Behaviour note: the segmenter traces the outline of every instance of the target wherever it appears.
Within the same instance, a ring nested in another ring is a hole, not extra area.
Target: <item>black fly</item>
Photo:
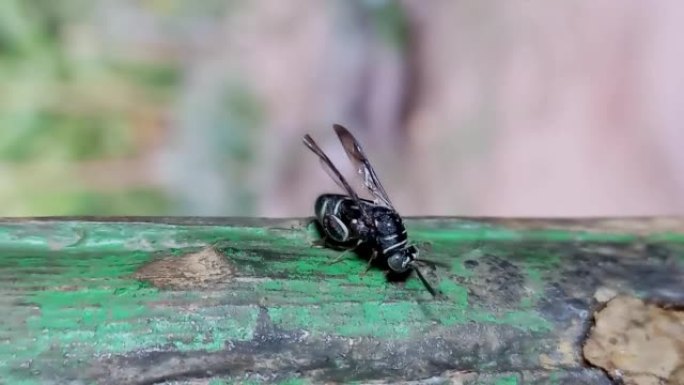
[[[434,289],[427,281],[416,265],[418,251],[415,246],[408,244],[407,232],[400,216],[392,205],[374,170],[358,142],[348,130],[340,125],[334,125],[333,127],[347,155],[363,179],[363,184],[375,199],[371,200],[360,198],[327,156],[308,134],[304,136],[304,144],[319,157],[324,168],[348,195],[336,194],[324,194],[318,197],[315,204],[315,214],[325,233],[326,237],[338,244],[348,245],[350,251],[364,244],[369,246],[372,251],[368,267],[375,258],[383,258],[390,270],[395,273],[404,273],[410,270],[414,270],[426,288],[433,296],[437,295]]]

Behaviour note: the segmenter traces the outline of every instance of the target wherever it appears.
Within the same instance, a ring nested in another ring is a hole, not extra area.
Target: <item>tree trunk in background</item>
[[[680,149],[684,136],[680,121],[684,87],[684,51],[680,42],[684,4],[670,0],[648,5],[635,0],[595,2],[587,0],[550,5],[540,3],[508,4],[492,1],[368,1],[364,2],[295,0],[284,3],[258,0],[215,5],[223,12],[213,12],[189,2],[142,4],[106,2],[94,7],[93,15],[80,21],[56,29],[70,31],[61,49],[72,62],[78,62],[78,31],[87,31],[92,46],[124,63],[140,63],[152,57],[182,66],[180,88],[173,88],[175,103],[163,106],[172,117],[165,157],[156,172],[165,176],[169,192],[180,202],[177,214],[291,216],[310,215],[316,194],[339,190],[301,143],[301,135],[311,132],[344,172],[352,171],[330,127],[332,123],[344,123],[359,137],[401,214],[440,214],[552,216],[667,214],[684,213],[684,156]],[[82,81],[100,93],[99,83],[84,75]],[[102,103],[114,103],[110,86]]]
[[[421,186],[432,186],[415,192],[420,201],[407,211],[414,213],[444,214],[454,212],[483,215],[592,215],[666,213],[682,212],[682,162],[676,143],[684,143],[675,116],[682,113],[666,100],[681,100],[683,75],[664,69],[683,64],[682,49],[672,40],[674,23],[668,13],[681,14],[682,6],[676,3],[660,3],[654,8],[638,2],[570,3],[562,5],[512,4],[435,1],[414,5],[421,17],[423,94],[412,124],[416,166],[413,172]],[[665,66],[662,71],[651,69],[656,65]]]

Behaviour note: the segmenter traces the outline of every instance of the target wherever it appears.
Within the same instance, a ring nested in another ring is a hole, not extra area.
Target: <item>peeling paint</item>
[[[242,348],[247,356],[268,348],[289,349],[288,335],[301,336],[294,346],[335,339],[408,349],[431,335],[435,344],[406,354],[411,364],[427,359],[420,354],[447,340],[443,351],[454,351],[446,360],[454,365],[471,365],[487,371],[513,353],[520,355],[520,365],[546,364],[578,365],[565,338],[573,337],[554,333],[567,325],[548,306],[571,295],[590,297],[607,283],[580,280],[605,265],[621,288],[641,284],[632,279],[642,266],[669,277],[643,287],[634,286],[635,293],[672,292],[679,273],[656,259],[642,258],[629,247],[635,235],[552,230],[516,229],[468,220],[407,220],[412,238],[431,244],[421,256],[450,265],[427,272],[448,299],[434,300],[413,275],[405,282],[390,282],[378,268],[361,275],[367,262],[353,255],[338,264],[328,264],[338,255],[337,251],[309,247],[314,233],[309,224],[260,227],[200,224],[171,224],[69,221],[0,223],[0,307],[7,315],[0,326],[0,378],[20,384],[38,383],[48,372],[65,379],[78,378],[99,362],[93,357],[111,357],[132,360],[164,352],[215,358]],[[649,238],[667,242],[668,264],[684,260],[684,235],[641,235],[639,239]],[[465,345],[469,336],[454,335],[454,330],[466,330],[484,336],[476,345]],[[520,352],[493,343],[495,337],[518,341]],[[334,357],[319,370],[335,370],[335,362],[358,364],[347,358]],[[508,374],[490,382],[499,385],[518,383]],[[591,266],[591,258],[606,258],[603,266]],[[600,244],[615,252],[609,255],[596,252]],[[630,264],[619,265],[615,256],[630,258]],[[560,358],[554,356],[559,346],[564,348]],[[573,278],[565,281],[560,272]]]

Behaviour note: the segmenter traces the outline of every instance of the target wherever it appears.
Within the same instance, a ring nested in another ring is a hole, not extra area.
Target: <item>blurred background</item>
[[[145,0],[4,0],[0,2],[0,216],[95,215],[309,216],[317,194],[339,190],[300,141],[309,131],[346,173],[351,171],[330,124],[343,123],[360,139],[398,210],[405,215],[574,216],[684,214],[684,43],[684,3],[676,1],[646,2],[635,0],[553,2],[460,0],[288,0]]]

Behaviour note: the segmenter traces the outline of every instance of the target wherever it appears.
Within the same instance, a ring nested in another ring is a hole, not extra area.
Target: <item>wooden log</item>
[[[674,218],[595,220],[514,220],[439,218],[407,218],[409,236],[422,250],[421,256],[447,265],[424,271],[429,279],[445,296],[434,300],[414,275],[403,281],[389,281],[379,268],[362,275],[367,262],[352,254],[338,264],[328,264],[339,252],[310,246],[319,237],[310,220],[175,218],[36,218],[0,220],[0,382],[8,384],[263,384],[355,383],[476,384],[611,384],[606,372],[589,366],[582,356],[582,343],[592,324],[592,313],[616,293],[658,303],[684,305],[684,220]]]

